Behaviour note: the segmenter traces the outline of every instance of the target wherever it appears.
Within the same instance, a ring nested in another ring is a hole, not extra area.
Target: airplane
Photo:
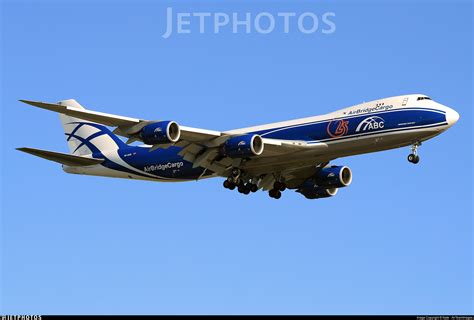
[[[353,177],[350,167],[330,164],[335,159],[355,155],[411,146],[408,161],[416,165],[420,159],[417,151],[423,142],[444,132],[458,121],[460,115],[454,110],[441,104],[422,94],[410,94],[366,102],[323,115],[227,131],[218,131],[182,126],[172,120],[147,120],[104,113],[86,109],[73,99],[50,103],[25,100],[19,100],[30,105],[59,113],[70,152],[69,154],[30,148],[18,148],[18,150],[62,164],[63,169],[66,173],[168,182],[190,181],[216,177],[224,177],[223,187],[246,194],[260,190],[267,191],[270,197],[279,199],[285,189],[294,190],[308,199],[331,198],[339,189],[350,185]],[[119,136],[127,138],[123,141]]]

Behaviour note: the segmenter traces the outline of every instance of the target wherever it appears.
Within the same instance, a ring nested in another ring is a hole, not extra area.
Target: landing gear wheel
[[[420,145],[421,147],[421,143],[422,142],[416,141],[411,148],[412,149],[412,153],[408,156],[408,161],[414,164],[416,164],[418,163],[420,159],[417,153],[417,150]]]
[[[420,159],[419,156],[414,154],[410,154],[408,157],[408,161],[414,164],[420,163],[419,162]]]
[[[275,189],[271,189],[269,192],[269,196],[273,198],[277,199],[281,198],[281,193],[280,191]]]
[[[233,190],[235,189],[235,185],[232,181],[226,180],[225,180],[223,184],[223,187],[227,189]]]
[[[250,192],[250,188],[245,185],[246,184],[241,183],[238,187],[238,191],[243,194],[248,195]]]
[[[420,159],[418,155],[415,155],[414,159],[413,160],[414,165],[415,164],[419,163]]]
[[[257,192],[258,190],[258,189],[257,185],[252,183],[249,187],[251,192]]]

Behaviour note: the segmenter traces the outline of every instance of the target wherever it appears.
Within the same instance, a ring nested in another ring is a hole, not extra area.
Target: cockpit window
[[[423,97],[419,97],[418,96],[417,101],[422,100],[431,100],[431,98],[425,96]]]

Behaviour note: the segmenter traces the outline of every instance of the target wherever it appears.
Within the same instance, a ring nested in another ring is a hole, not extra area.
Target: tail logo
[[[70,122],[66,124],[75,126],[70,133],[66,132],[65,133],[68,142],[73,144],[70,152],[74,154],[82,148],[85,147],[90,150],[90,153],[99,153],[104,150],[109,149],[116,149],[124,144],[119,138],[114,135],[104,126],[99,124],[88,122]],[[94,143],[91,141],[96,139]]]

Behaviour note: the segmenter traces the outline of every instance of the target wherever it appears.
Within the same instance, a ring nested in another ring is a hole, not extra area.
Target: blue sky
[[[291,313],[344,314],[349,313],[446,314],[473,313],[472,168],[472,4],[467,1],[314,2],[304,1],[213,2],[91,1],[2,1],[1,32],[2,173],[1,212],[1,313],[143,313]],[[408,93],[423,93],[459,112],[462,118],[452,129],[420,147],[421,162],[417,167],[407,162],[408,148],[335,160],[336,164],[351,166],[354,182],[331,199],[310,202],[295,192],[286,192],[278,202],[262,192],[248,196],[222,189],[222,179],[170,184],[67,175],[58,165],[17,152],[14,147],[28,146],[66,152],[67,148],[57,114],[20,104],[17,99],[55,101],[71,98],[94,110],[151,119],[172,119],[184,125],[223,130],[320,114],[365,101]],[[335,13],[336,32],[303,34],[295,30],[285,34],[280,22],[271,34],[221,32],[199,34],[198,23],[191,24],[191,34],[176,34],[164,40],[167,6],[182,12],[272,13],[293,12]]]

